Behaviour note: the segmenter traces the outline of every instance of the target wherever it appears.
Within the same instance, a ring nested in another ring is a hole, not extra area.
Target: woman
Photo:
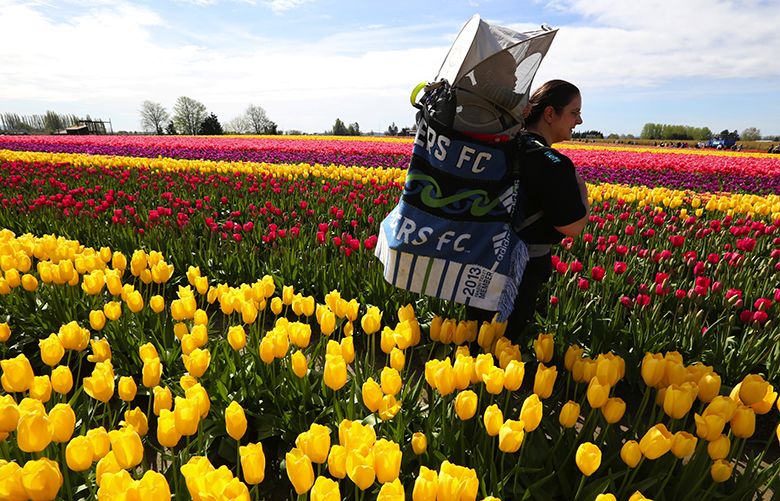
[[[549,146],[570,139],[574,128],[581,123],[581,96],[577,86],[561,80],[552,80],[544,84],[534,92],[529,101],[525,128],[526,132],[522,138],[525,151],[521,165],[521,191],[518,201],[520,212],[526,218],[526,222],[520,224],[519,236],[528,244],[530,257],[521,282],[513,311],[508,320],[505,336],[516,341],[532,319],[536,308],[539,291],[552,274],[551,245],[559,242],[565,237],[573,237],[580,234],[588,221],[589,209],[586,186],[570,159]],[[490,320],[494,313],[468,307],[468,318],[480,320]]]

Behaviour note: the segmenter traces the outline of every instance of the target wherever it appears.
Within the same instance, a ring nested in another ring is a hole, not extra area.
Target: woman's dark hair
[[[561,80],[550,80],[537,89],[530,98],[529,103],[531,109],[529,114],[525,121],[526,124],[536,124],[541,118],[547,106],[552,106],[558,114],[580,93],[579,89],[574,85],[568,82]]]

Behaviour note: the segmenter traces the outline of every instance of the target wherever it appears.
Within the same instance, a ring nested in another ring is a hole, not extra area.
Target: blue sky
[[[141,130],[138,111],[143,100],[157,101],[170,109],[181,94],[198,99],[225,124],[242,113],[249,103],[263,106],[280,128],[319,133],[331,127],[337,117],[348,123],[359,122],[362,131],[384,131],[392,121],[401,126],[413,124],[414,112],[407,99],[416,82],[433,79],[453,39],[468,18],[478,12],[484,19],[522,31],[536,29],[544,22],[560,30],[536,77],[534,87],[550,78],[563,78],[580,86],[583,96],[583,130],[638,134],[646,121],[710,127],[714,131],[758,127],[764,135],[780,135],[780,29],[780,1],[663,0],[613,1],[599,0],[461,1],[211,0],[148,1],[102,0],[60,1],[0,0],[0,111],[42,115],[46,110],[111,119],[115,130]]]

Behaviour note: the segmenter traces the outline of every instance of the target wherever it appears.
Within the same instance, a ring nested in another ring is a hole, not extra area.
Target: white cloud
[[[780,32],[777,28],[780,11],[780,2],[689,0],[683,1],[652,0],[640,2],[617,2],[606,0],[559,0],[549,4],[569,15],[582,16],[583,21],[562,27],[542,68],[544,74],[566,75],[592,87],[651,86],[677,78],[725,79],[730,78],[754,78],[775,79],[780,77],[780,65],[775,63],[780,50]]]
[[[265,39],[245,25],[222,27],[207,37],[186,36],[196,42],[183,45],[160,42],[160,35],[180,35],[179,28],[151,9],[122,0],[93,2],[73,15],[60,8],[56,13],[67,17],[55,18],[38,4],[0,0],[0,32],[9,43],[0,44],[0,111],[35,113],[69,107],[77,113],[99,115],[108,109],[117,129],[137,129],[139,104],[146,99],[158,101],[170,109],[178,96],[185,95],[198,99],[225,122],[242,112],[249,103],[261,104],[281,127],[320,132],[331,126],[337,116],[348,122],[359,121],[362,130],[382,130],[393,120],[400,126],[412,124],[414,110],[408,104],[409,91],[420,81],[433,78],[460,26],[443,23],[394,27],[383,24],[321,38],[306,40]],[[712,79],[731,78],[778,79],[780,72],[775,60],[780,51],[780,32],[773,23],[780,18],[779,2],[750,2],[748,7],[730,2],[691,0],[683,2],[612,2],[604,0],[555,1],[554,6],[583,19],[562,27],[535,81],[565,77],[587,90],[650,88],[676,78]],[[264,2],[278,13],[302,4],[305,0],[277,0]],[[36,109],[13,109],[21,103],[40,103]],[[538,29],[538,25],[514,25],[516,29]]]

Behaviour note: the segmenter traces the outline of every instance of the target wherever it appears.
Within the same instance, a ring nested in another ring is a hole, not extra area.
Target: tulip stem
[[[670,469],[668,473],[665,477],[659,489],[658,490],[659,495],[663,493],[665,488],[673,473],[680,459],[676,458],[675,458]],[[708,499],[706,497],[706,495],[704,499]]]
[[[582,489],[585,483],[586,478],[587,477],[583,474],[579,483],[577,490],[573,499],[576,500],[578,499]]]
[[[61,460],[61,464],[65,464],[66,466],[61,470],[64,470],[64,484],[67,494],[68,500],[72,501],[73,497],[73,490],[71,486],[69,471],[71,468],[67,467],[66,462],[66,443],[62,443],[60,450],[62,458]]]
[[[646,386],[640,406],[640,408],[636,416],[634,424],[632,428],[634,430],[638,430],[638,426],[643,414],[649,399],[650,391],[651,391],[649,386]]]

